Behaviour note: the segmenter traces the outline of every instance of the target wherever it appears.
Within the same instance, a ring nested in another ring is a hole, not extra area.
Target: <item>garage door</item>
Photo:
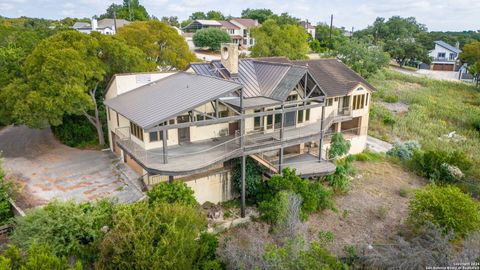
[[[433,70],[444,71],[454,71],[454,65],[452,64],[433,64]]]

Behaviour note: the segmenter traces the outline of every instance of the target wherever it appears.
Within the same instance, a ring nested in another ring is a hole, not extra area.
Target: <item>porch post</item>
[[[162,130],[162,134],[163,152],[163,163],[166,164],[168,163],[168,157],[167,134],[167,130],[165,129],[166,130]]]
[[[244,119],[245,112],[243,106],[243,87],[240,91],[240,112],[242,115],[242,117],[240,121],[240,146],[242,153],[241,175],[241,218],[245,217],[245,210],[246,206],[245,199],[245,189],[246,183],[245,185],[246,169],[246,157],[244,153],[245,139],[245,117]]]
[[[283,147],[284,129],[284,105],[282,102],[281,111],[281,119],[280,138],[280,143],[281,141],[279,152],[279,171],[280,175],[282,173],[283,165],[283,157],[284,151]]]
[[[175,180],[174,179],[173,175],[169,175],[168,178],[169,176],[168,182],[171,183]]]
[[[323,146],[324,128],[324,122],[325,106],[322,106],[321,120],[320,131],[319,149],[319,161],[322,161],[322,152]]]

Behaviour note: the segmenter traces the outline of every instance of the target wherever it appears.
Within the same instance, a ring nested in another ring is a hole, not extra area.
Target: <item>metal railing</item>
[[[434,61],[450,62],[456,62],[456,59],[452,59],[445,57],[434,57],[433,60]]]

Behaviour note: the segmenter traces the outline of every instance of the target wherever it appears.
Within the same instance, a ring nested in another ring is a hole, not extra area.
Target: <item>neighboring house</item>
[[[215,203],[233,198],[231,177],[235,158],[251,157],[265,167],[268,175],[281,172],[283,167],[292,167],[303,177],[308,178],[330,174],[335,171],[335,164],[327,159],[331,135],[336,132],[342,132],[351,143],[350,153],[361,153],[366,146],[370,99],[375,88],[337,59],[328,59],[291,61],[285,58],[239,59],[238,46],[234,44],[223,44],[221,51],[222,60],[205,63],[192,63],[190,72],[121,74],[114,76],[107,87],[105,98],[110,146],[111,150],[118,155],[140,175],[147,186],[160,182],[181,179],[195,191],[195,196],[200,203],[207,201]]]
[[[439,40],[440,41],[434,41],[435,45],[434,49],[429,52],[429,56],[432,58],[431,69],[435,70],[448,71],[457,71],[458,59],[459,55],[461,52],[457,43],[455,47],[443,41]]]
[[[91,23],[81,22],[76,22],[72,28],[83,33],[90,33],[93,31],[108,35],[114,35],[116,32],[116,30],[130,23],[129,21],[122,19],[107,19],[97,20],[92,17]]]
[[[300,26],[306,30],[308,34],[309,33],[314,39],[315,37],[315,26],[313,26],[308,20],[306,21],[302,21],[300,22]]]
[[[257,20],[249,19],[233,19],[229,21],[215,20],[195,20],[188,25],[182,28],[183,31],[188,32],[195,32],[200,29],[212,27],[216,27],[222,29],[230,35],[232,43],[239,45],[245,48],[249,48],[254,45],[255,39],[250,36],[250,29],[259,25]]]

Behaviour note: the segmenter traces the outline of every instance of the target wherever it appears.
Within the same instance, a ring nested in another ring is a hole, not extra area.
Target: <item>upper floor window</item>
[[[142,141],[143,141],[143,129],[141,128],[137,125],[132,122],[130,122],[130,131],[132,135],[133,135]]]
[[[445,52],[440,52],[437,54],[438,58],[445,58],[446,54]]]
[[[363,109],[365,104],[365,95],[357,95],[353,96],[353,110]]]
[[[326,98],[326,104],[324,105],[328,106],[332,106],[333,104],[333,99],[332,98],[328,98],[327,100]]]
[[[456,53],[450,53],[449,58],[451,60],[455,60],[456,55],[454,54]]]

